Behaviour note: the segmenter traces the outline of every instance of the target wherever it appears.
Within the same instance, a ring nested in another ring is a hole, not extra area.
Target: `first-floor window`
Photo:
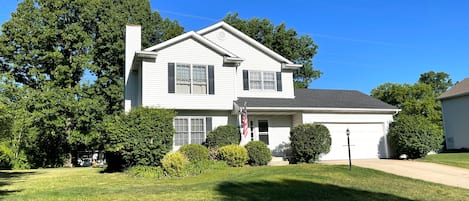
[[[204,143],[206,130],[205,125],[205,118],[195,117],[187,118],[183,118],[179,117],[174,120],[174,126],[176,131],[175,133],[174,140],[175,146],[181,146],[185,144],[200,144]]]

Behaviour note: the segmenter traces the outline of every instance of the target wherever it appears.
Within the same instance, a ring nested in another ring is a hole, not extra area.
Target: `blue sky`
[[[334,89],[347,89],[358,90],[368,94],[373,88],[386,82],[401,83],[412,83],[416,82],[420,74],[431,70],[449,73],[454,82],[469,77],[469,11],[469,1],[460,1],[428,0],[412,1],[396,0],[392,1],[358,0],[351,1],[339,0],[318,1],[313,0],[266,1],[247,0],[163,1],[151,0],[152,9],[159,11],[162,16],[178,21],[187,31],[200,29],[215,23],[229,13],[238,12],[240,17],[244,19],[249,19],[253,17],[266,18],[277,24],[284,22],[288,27],[296,30],[302,35],[310,35],[319,47],[317,55],[313,59],[314,67],[324,73],[320,79],[313,81],[309,88]],[[13,0],[2,1],[0,12],[0,24],[11,17],[9,13],[15,10],[17,2]]]

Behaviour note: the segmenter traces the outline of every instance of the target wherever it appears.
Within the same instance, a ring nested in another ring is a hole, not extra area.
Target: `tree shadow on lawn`
[[[0,171],[0,187],[2,187],[10,185],[16,180],[20,178],[28,175],[37,174],[37,172],[27,171]],[[8,190],[0,189],[0,199],[7,195],[23,191],[21,190]]]
[[[347,200],[355,200],[359,201],[366,200],[383,200],[390,201],[394,200],[405,201],[409,201],[411,200],[393,195],[382,193],[366,191],[326,184],[320,184],[306,181],[294,180],[284,180],[279,182],[263,181],[265,182],[224,182],[217,186],[216,190],[224,196],[222,200],[229,201],[274,200],[288,200],[292,201],[317,200],[338,200],[342,201]]]

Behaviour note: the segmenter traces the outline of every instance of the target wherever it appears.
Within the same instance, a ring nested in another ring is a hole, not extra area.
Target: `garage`
[[[348,159],[348,151],[346,130],[350,129],[351,159],[366,159],[387,158],[387,151],[385,137],[385,128],[383,123],[323,123],[329,130],[332,139],[331,148],[329,153],[321,156],[321,160],[339,160]]]

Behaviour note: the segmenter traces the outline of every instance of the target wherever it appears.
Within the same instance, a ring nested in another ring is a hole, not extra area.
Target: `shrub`
[[[184,176],[185,169],[189,162],[185,156],[185,155],[180,152],[172,152],[174,153],[169,153],[165,155],[163,159],[161,161],[163,169],[168,176],[175,176],[180,177]]]
[[[0,169],[11,169],[13,165],[13,153],[9,147],[3,144],[0,144]]]
[[[209,153],[209,159],[212,160],[217,160],[218,158],[218,148],[209,147],[208,149]]]
[[[270,150],[264,142],[258,141],[250,141],[245,147],[247,150],[249,158],[248,163],[251,165],[258,166],[267,165],[268,162],[271,161],[272,157]]]
[[[248,159],[247,149],[243,147],[238,145],[227,145],[218,149],[218,159],[221,160],[226,161],[226,162],[229,166],[236,167],[240,167],[246,164]]]
[[[207,134],[207,143],[208,147],[215,147],[215,148],[233,144],[239,144],[241,138],[240,137],[240,131],[235,127],[231,125],[227,125],[223,126],[220,126],[215,129],[211,131]]]
[[[438,126],[434,124],[429,120],[424,117],[420,116],[414,116],[401,114],[391,126],[390,131],[388,136],[393,152],[398,156],[402,154],[406,154],[408,158],[413,159],[423,157],[429,152],[438,150],[440,148],[443,141],[443,132]]]
[[[160,167],[149,166],[145,166],[137,165],[138,166],[134,166],[128,169],[127,172],[128,173],[135,176],[147,178],[154,178],[158,179],[164,177],[165,175],[163,169]]]
[[[106,134],[104,138],[105,148],[109,157],[107,157],[110,171],[114,168],[118,169],[124,167],[130,167],[135,165],[154,166],[159,166],[161,160],[172,148],[174,130],[173,125],[173,119],[176,113],[172,110],[139,107],[141,108],[132,109],[128,114],[122,114],[105,120]]]
[[[207,147],[204,146],[199,144],[188,144],[184,145],[178,150],[186,156],[189,161],[204,161],[209,159],[209,153]]]
[[[293,155],[294,162],[303,162],[312,163],[319,159],[319,155],[323,153],[327,153],[330,151],[331,141],[331,137],[328,129],[323,125],[314,123],[316,124],[303,124],[295,127],[291,130],[290,134],[291,148]]]

